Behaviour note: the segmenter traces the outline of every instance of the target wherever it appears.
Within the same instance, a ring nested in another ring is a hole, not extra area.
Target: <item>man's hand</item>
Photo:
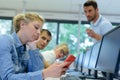
[[[86,31],[89,37],[90,36],[92,38],[96,39],[97,40],[101,40],[102,36],[101,36],[93,31],[93,30],[89,28],[87,29],[86,30]]]

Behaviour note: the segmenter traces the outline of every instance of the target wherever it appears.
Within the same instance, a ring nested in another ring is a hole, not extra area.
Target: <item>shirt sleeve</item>
[[[13,44],[14,46],[13,41],[14,40],[10,38],[12,37],[6,36],[1,36],[0,39],[0,65],[1,63],[0,68],[0,78],[3,80],[43,80],[42,75],[42,71],[38,70],[40,71],[32,72],[25,73],[27,72],[21,73],[17,73],[16,75],[14,68],[14,66],[12,58],[13,57],[12,53],[14,53],[12,49],[13,49]]]
[[[109,21],[105,21],[100,25],[102,26],[101,31],[102,36],[103,35],[112,29],[112,25]]]
[[[53,64],[55,62],[56,58],[56,56],[53,50],[48,51],[42,52],[42,54],[44,58],[46,61],[47,62],[49,63],[47,64]]]
[[[35,49],[37,50],[29,50],[28,53],[29,51],[30,58],[28,64],[28,71],[31,72],[38,71],[39,70],[43,70],[44,68],[43,57],[39,55],[40,53],[39,54],[39,49]]]

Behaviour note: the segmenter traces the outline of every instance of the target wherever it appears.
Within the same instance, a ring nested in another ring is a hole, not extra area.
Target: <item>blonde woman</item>
[[[34,13],[24,13],[26,14],[21,13],[21,14],[16,15],[13,20],[14,28],[15,26],[15,32],[12,33],[12,35],[1,35],[0,38],[0,71],[0,80],[42,80],[48,77],[60,77],[61,73],[62,73],[67,69],[63,67],[68,64],[70,63],[64,63],[66,62],[59,64],[54,64],[49,67],[49,68],[42,70],[38,70],[34,72],[29,72],[28,70],[27,72],[29,63],[28,64],[29,58],[25,46],[27,44],[30,42],[33,42],[38,39],[38,38],[40,34],[40,30],[41,30],[44,23],[44,18],[39,15],[40,14]],[[36,57],[35,55],[33,60],[30,61],[35,61],[37,57],[39,60],[39,54],[38,56],[39,50],[32,46],[30,46],[31,51],[30,49],[31,54],[36,54]],[[38,66],[37,66],[35,67],[40,67]]]
[[[42,53],[43,56],[46,62],[45,65],[45,67],[47,67],[54,63],[56,60],[57,59],[63,58],[63,57],[68,55],[69,51],[68,45],[66,43],[62,43],[64,44],[61,44],[57,46],[52,50],[47,51],[43,52]]]

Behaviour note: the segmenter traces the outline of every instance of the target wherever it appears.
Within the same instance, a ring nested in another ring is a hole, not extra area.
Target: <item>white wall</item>
[[[82,8],[79,7],[81,3],[81,5],[87,0],[51,0],[53,1],[47,0],[24,0],[26,1],[25,4],[26,4],[25,6],[23,0],[0,0],[0,16],[6,16],[10,17],[14,16],[18,13],[19,13],[23,12],[24,6],[27,12],[28,11],[34,11],[39,13],[45,17],[45,18],[50,19],[55,19],[62,20],[60,19],[69,20],[78,20],[79,18],[79,14],[80,16],[79,12],[81,12],[81,18],[79,19],[84,20],[86,20],[86,17],[84,16],[82,6],[80,7]],[[99,9],[101,14],[107,18],[112,22],[116,22],[120,23],[120,11],[119,6],[120,0],[96,0],[98,4]]]

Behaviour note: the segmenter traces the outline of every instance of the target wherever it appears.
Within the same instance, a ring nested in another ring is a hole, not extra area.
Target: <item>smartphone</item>
[[[76,58],[76,57],[71,54],[69,55],[68,56],[65,60],[64,62],[69,62],[71,63],[65,66],[67,69],[71,64]]]

